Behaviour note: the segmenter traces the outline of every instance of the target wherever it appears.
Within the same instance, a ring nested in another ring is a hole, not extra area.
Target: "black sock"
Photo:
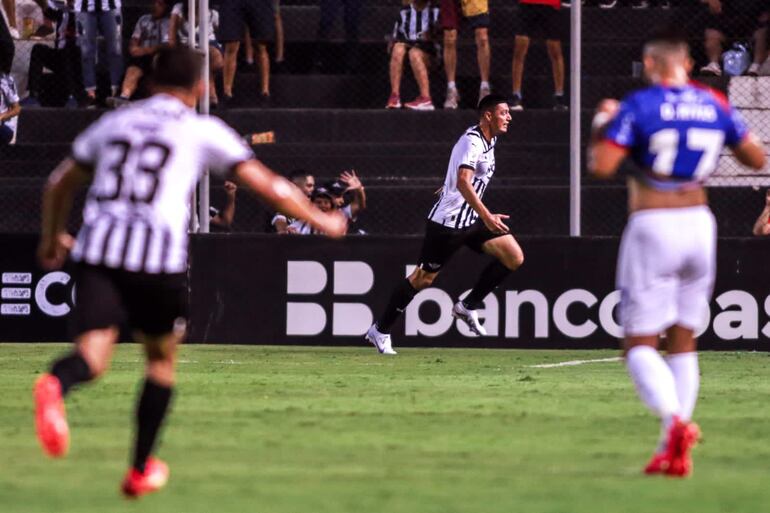
[[[137,428],[133,467],[143,473],[145,469],[146,462],[153,449],[159,430],[167,411],[172,394],[172,388],[156,384],[147,377],[138,403],[136,412]]]
[[[87,363],[80,353],[76,351],[69,355],[55,362],[51,370],[51,374],[58,378],[61,384],[62,395],[66,395],[73,386],[83,382],[89,381],[93,376]]]
[[[382,333],[389,333],[393,324],[418,292],[413,287],[409,281],[405,278],[394,290],[386,308],[376,324],[378,330]]]
[[[498,286],[511,272],[508,268],[498,261],[494,261],[483,270],[476,284],[472,290],[462,302],[469,309],[477,309],[482,305],[484,298]]]

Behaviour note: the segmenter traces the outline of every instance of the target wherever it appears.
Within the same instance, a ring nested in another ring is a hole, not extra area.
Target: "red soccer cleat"
[[[655,453],[645,468],[643,473],[650,475],[663,473],[669,468],[670,462],[667,451],[662,453]]]
[[[665,475],[676,477],[686,477],[690,475],[692,471],[692,461],[690,455],[690,451],[697,443],[700,437],[700,430],[696,423],[690,422],[684,422],[676,418],[669,432],[668,451],[669,466],[665,471]]]
[[[169,469],[167,463],[155,458],[149,457],[145,465],[145,472],[141,473],[133,467],[129,470],[122,484],[122,492],[128,498],[138,498],[139,496],[157,491],[167,483],[169,475]]]
[[[61,457],[67,454],[69,443],[69,432],[60,381],[53,375],[47,373],[40,376],[35,383],[33,392],[35,404],[35,417],[37,437],[44,452],[51,457]]]

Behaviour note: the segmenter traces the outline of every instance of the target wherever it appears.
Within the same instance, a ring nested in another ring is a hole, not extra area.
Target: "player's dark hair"
[[[154,87],[165,87],[189,89],[193,88],[200,79],[203,65],[203,55],[199,52],[184,46],[164,47],[160,49],[153,59],[153,65],[151,75],[151,81]]]
[[[303,169],[296,169],[292,171],[291,171],[288,176],[289,180],[294,180],[298,178],[304,178],[308,176],[313,176],[313,173],[307,170]]]
[[[488,111],[493,111],[497,105],[503,103],[507,103],[507,99],[503,96],[498,94],[489,94],[480,100],[478,106],[477,110],[480,115]]]
[[[682,29],[672,25],[667,25],[656,28],[652,31],[646,39],[644,47],[647,48],[651,45],[659,45],[671,48],[683,48],[689,50],[689,44],[687,35]]]

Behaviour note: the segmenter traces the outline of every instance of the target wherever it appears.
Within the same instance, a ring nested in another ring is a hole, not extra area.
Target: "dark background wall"
[[[352,237],[341,243],[320,238],[238,235],[193,236],[191,251],[191,342],[256,344],[362,345],[362,334],[386,302],[393,285],[407,274],[407,267],[416,261],[421,241],[419,237]],[[396,346],[440,346],[517,348],[580,348],[617,347],[617,323],[613,315],[617,297],[613,285],[618,238],[549,238],[526,237],[521,239],[527,262],[486,303],[487,328],[494,336],[474,338],[449,318],[449,309],[459,294],[471,288],[487,257],[462,249],[430,290],[417,297],[393,332]],[[709,326],[701,338],[702,348],[766,350],[770,345],[770,293],[765,263],[770,247],[768,239],[721,239],[719,249],[718,276]],[[0,341],[61,341],[67,339],[67,315],[71,307],[73,283],[66,268],[60,273],[43,273],[34,263],[35,236],[31,235],[0,236],[0,275],[2,279],[2,314],[0,318]]]

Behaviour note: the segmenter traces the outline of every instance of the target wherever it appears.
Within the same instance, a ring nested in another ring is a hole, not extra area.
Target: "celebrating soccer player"
[[[479,124],[470,128],[462,135],[453,148],[444,184],[439,198],[429,213],[424,241],[418,265],[412,274],[395,288],[384,312],[368,331],[365,337],[383,354],[394,354],[390,333],[392,325],[419,291],[431,285],[443,267],[460,247],[466,246],[477,252],[487,253],[496,259],[482,271],[476,284],[467,297],[454,305],[453,316],[464,321],[472,332],[482,337],[487,332],[479,320],[476,310],[487,296],[513,271],[523,263],[523,252],[505,222],[509,215],[491,213],[484,204],[482,198],[495,170],[494,146],[499,135],[507,132],[511,117],[506,99],[498,95],[488,95],[479,102]]]
[[[627,96],[620,104],[613,100],[603,100],[594,118],[589,167],[594,175],[603,178],[612,177],[625,157],[630,156],[639,169],[628,179],[630,216],[620,244],[616,281],[621,294],[620,315],[625,337],[625,356],[627,368],[641,399],[661,420],[661,438],[655,453],[645,469],[645,473],[687,477],[693,469],[689,451],[699,438],[699,429],[691,420],[698,393],[699,375],[695,333],[708,322],[708,306],[714,282],[716,259],[716,229],[714,217],[708,207],[703,182],[714,170],[724,145],[729,146],[740,163],[755,169],[761,169],[765,162],[763,148],[724,96],[689,80],[692,62],[686,40],[675,33],[660,32],[645,45],[643,53],[644,73],[652,86]],[[664,360],[657,350],[661,333],[666,335],[668,356]]]
[[[133,461],[121,488],[126,496],[135,497],[161,488],[168,478],[168,465],[151,455],[171,399],[175,376],[175,354],[186,327],[186,293],[188,200],[205,167],[240,181],[285,214],[308,221],[314,228],[333,237],[342,237],[347,227],[341,215],[324,213],[314,207],[301,191],[257,161],[239,135],[217,118],[199,117],[193,109],[201,92],[201,55],[185,47],[160,49],[155,58],[152,75],[155,92],[151,98],[103,116],[75,140],[71,158],[62,162],[49,178],[43,200],[43,225],[38,257],[44,269],[60,268],[73,246],[71,258],[76,264],[77,300],[73,316],[76,330],[74,351],[55,362],[49,373],[41,375],[34,386],[37,435],[44,451],[53,458],[63,456],[68,451],[69,435],[63,399],[74,385],[96,379],[107,367],[121,326],[126,320],[138,340],[144,344],[147,359],[146,376],[136,409],[137,425]],[[73,192],[88,181],[91,185],[83,214],[83,224],[75,242],[64,231]]]

